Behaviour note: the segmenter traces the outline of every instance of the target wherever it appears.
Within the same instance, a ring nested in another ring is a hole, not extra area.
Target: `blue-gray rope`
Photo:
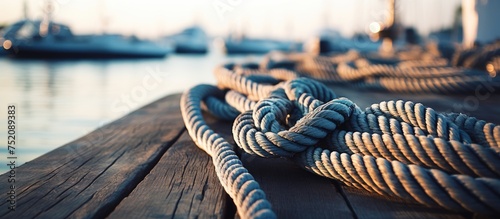
[[[293,160],[302,167],[319,175],[335,179],[347,185],[384,195],[401,197],[427,205],[438,206],[457,211],[467,211],[486,214],[499,214],[500,207],[500,126],[460,114],[442,114],[420,104],[407,101],[389,101],[376,104],[363,110],[347,98],[337,98],[334,92],[321,83],[311,79],[298,77],[296,72],[284,70],[248,70],[234,66],[235,70],[221,66],[215,70],[218,88],[207,85],[196,86],[183,94],[181,107],[187,130],[198,146],[212,156],[217,175],[226,191],[233,199],[242,218],[275,217],[261,189],[241,163],[229,143],[207,126],[201,114],[202,106],[221,119],[234,120],[232,132],[236,144],[247,153],[264,157],[285,157]]]

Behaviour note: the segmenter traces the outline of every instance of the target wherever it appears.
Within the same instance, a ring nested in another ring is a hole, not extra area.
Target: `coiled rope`
[[[296,162],[299,166],[319,175],[337,180],[346,185],[387,196],[396,196],[430,206],[437,206],[456,211],[466,211],[485,214],[500,214],[500,126],[460,114],[442,114],[420,104],[402,100],[382,102],[362,110],[348,98],[338,98],[333,91],[318,81],[302,77],[297,72],[280,69],[267,70],[257,69],[247,69],[232,64],[216,68],[215,75],[218,82],[217,87],[209,85],[198,85],[184,93],[181,100],[181,110],[187,130],[197,145],[211,156],[219,179],[225,190],[234,201],[240,216],[244,218],[275,218],[276,216],[259,185],[243,166],[231,145],[221,136],[209,128],[202,115],[202,107],[219,118],[234,121],[232,131],[236,144],[247,153],[263,157],[286,157]],[[386,69],[362,74],[384,74],[392,77],[399,74]]]
[[[449,62],[445,59],[440,57],[420,59],[409,59],[410,55],[399,54],[407,60],[399,62],[393,65],[372,63],[368,55],[361,55],[356,52],[351,51],[347,53],[330,56],[321,56],[271,53],[263,63],[262,69],[269,69],[287,67],[297,71],[299,75],[314,78],[322,82],[332,84],[346,84],[353,85],[357,88],[374,89],[402,93],[426,93],[455,94],[474,93],[482,84],[486,84],[496,91],[500,90],[500,77],[491,77],[497,75],[485,71],[487,64],[491,65],[490,69],[494,67],[494,57],[500,57],[500,50],[497,44],[483,48],[480,53],[473,56],[475,59],[470,58],[468,63],[477,63],[460,66],[461,62],[456,60],[461,58],[454,58],[453,62],[454,66],[450,66]],[[477,58],[482,54],[490,59]],[[467,58],[470,53],[464,52]],[[484,60],[490,60],[486,65]],[[476,68],[464,68],[470,66]]]

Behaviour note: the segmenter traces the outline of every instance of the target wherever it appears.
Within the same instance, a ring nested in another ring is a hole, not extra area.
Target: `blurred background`
[[[153,38],[176,33],[189,26],[199,25],[211,36],[225,36],[234,31],[243,31],[249,36],[301,40],[305,40],[322,28],[331,27],[348,37],[355,33],[368,31],[369,24],[373,22],[384,22],[389,14],[386,0],[359,0],[347,1],[325,0],[297,1],[275,0],[270,1],[260,0],[249,1],[237,0],[195,0],[173,1],[146,0],[142,1],[124,0],[53,0],[53,20],[70,26],[73,32],[80,34],[109,32],[142,37]],[[460,6],[461,0],[403,0],[397,2],[398,16],[402,24],[417,28],[422,34],[426,35],[431,31],[451,27],[457,17],[456,13]],[[46,11],[46,0],[11,1],[7,0],[1,0],[1,11],[0,23],[6,25],[17,21],[23,18],[25,11],[29,18],[41,19]]]
[[[268,51],[305,52],[318,53],[332,51],[344,52],[350,49],[369,52],[380,50],[383,37],[391,38],[393,47],[434,42],[453,47],[475,42],[477,36],[464,36],[464,21],[472,21],[463,17],[463,6],[469,4],[485,5],[489,1],[459,0],[355,0],[351,1],[321,0],[302,1],[266,0],[191,0],[175,1],[145,0],[141,1],[123,0],[32,0],[21,1],[0,0],[0,93],[1,99],[0,120],[4,125],[7,120],[7,105],[14,104],[17,109],[17,155],[20,163],[27,162],[165,95],[181,92],[199,83],[215,83],[211,70],[220,64],[236,61],[259,61]],[[7,126],[0,126],[1,139],[6,139]],[[2,149],[1,162],[6,163],[7,152]],[[0,148],[7,148],[6,140],[1,140]],[[0,165],[0,171],[7,171],[7,165]]]

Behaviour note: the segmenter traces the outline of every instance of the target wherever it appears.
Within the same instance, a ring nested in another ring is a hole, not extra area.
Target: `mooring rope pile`
[[[494,44],[477,51],[465,51],[454,57],[451,64],[447,59],[426,54],[417,53],[411,60],[411,52],[399,54],[400,59],[405,61],[399,61],[394,64],[377,64],[370,61],[369,55],[361,55],[355,52],[351,52],[329,56],[317,56],[304,54],[300,56],[294,54],[289,57],[285,54],[278,55],[274,53],[268,56],[264,62],[263,70],[286,67],[297,71],[300,75],[313,78],[325,83],[342,84],[348,84],[358,88],[373,89],[404,93],[428,93],[457,94],[472,93],[476,92],[477,87],[486,84],[496,90],[500,87],[500,79],[491,73],[487,72],[486,65],[494,61],[496,57],[500,56],[500,46]]]
[[[469,68],[473,68],[482,70],[486,70],[487,63],[494,59],[500,57],[500,41],[490,44],[486,45],[482,47],[477,47],[469,49],[465,49],[455,52],[451,60],[451,65],[455,66],[459,66]]]
[[[209,154],[212,158],[218,178],[226,191],[233,199],[241,218],[272,218],[276,217],[259,185],[243,166],[231,145],[220,135],[209,128],[202,115],[203,108],[219,118],[234,121],[232,132],[236,144],[247,153],[263,157],[284,157],[292,160],[302,167],[319,175],[337,180],[346,185],[387,196],[395,196],[432,206],[439,206],[452,210],[491,214],[500,213],[500,126],[460,114],[442,114],[420,104],[407,101],[387,101],[375,104],[363,110],[347,98],[338,98],[333,91],[318,81],[300,76],[298,72],[282,69],[264,70],[257,66],[226,65],[216,69],[217,87],[209,85],[199,85],[185,92],[181,100],[181,110],[188,132],[198,146]],[[397,78],[397,73],[389,71],[382,74]],[[455,74],[440,70],[438,74]],[[414,74],[408,71],[404,74]]]

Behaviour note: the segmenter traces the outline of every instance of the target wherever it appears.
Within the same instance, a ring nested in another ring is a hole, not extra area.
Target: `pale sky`
[[[242,30],[249,36],[304,40],[310,37],[319,30],[326,26],[337,29],[346,36],[352,35],[356,31],[365,31],[369,24],[374,21],[384,22],[387,6],[386,0],[310,0],[304,1],[288,0],[161,0],[54,0],[54,7],[53,20],[69,25],[74,33],[101,33],[105,31],[109,33],[134,34],[141,37],[154,37],[164,34],[172,34],[189,25],[200,24],[211,36],[224,36],[231,30]],[[451,24],[456,6],[460,4],[461,0],[399,0],[398,5],[400,13],[400,20],[403,24],[416,26],[421,33],[426,34],[431,31]],[[0,0],[0,23],[11,23],[23,18],[23,1],[17,0]],[[27,0],[28,8],[28,14],[30,18],[42,18],[45,0]]]

